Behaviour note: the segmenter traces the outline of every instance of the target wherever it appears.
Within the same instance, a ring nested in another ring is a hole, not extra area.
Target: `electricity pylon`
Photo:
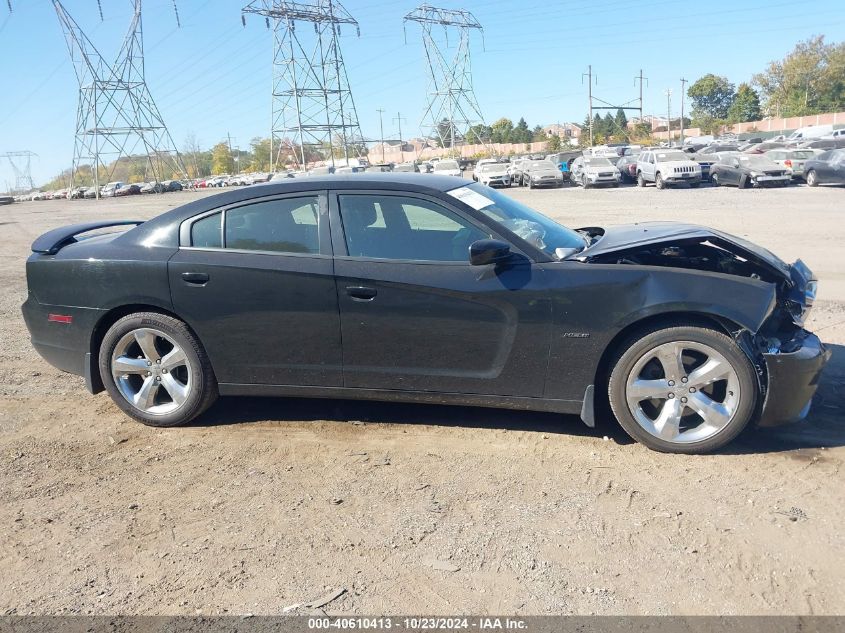
[[[409,21],[420,23],[429,78],[427,103],[422,119],[421,128],[424,134],[436,133],[442,147],[453,147],[472,131],[473,126],[484,122],[473,88],[470,52],[470,34],[475,29],[483,35],[483,27],[469,11],[442,9],[423,4],[404,17],[403,24]],[[449,36],[457,37],[454,53],[450,53]],[[484,138],[468,139],[484,144]]]
[[[301,168],[305,168],[310,156],[320,155],[334,166],[336,153],[342,155],[348,165],[350,150],[360,154],[363,140],[339,42],[341,24],[354,26],[360,36],[358,23],[337,0],[315,0],[309,3],[286,0],[254,0],[242,8],[242,24],[247,13],[262,15],[268,28],[272,28],[274,37],[271,130],[271,170],[282,164],[282,151],[290,151]],[[295,29],[299,21],[313,25],[313,36],[307,27],[302,34]]]
[[[35,189],[31,173],[31,157],[38,155],[29,151],[13,151],[0,154],[0,158],[4,157],[7,158],[15,175],[15,187],[11,193],[25,193]]]
[[[144,156],[143,177],[151,176],[157,181],[175,177],[187,179],[187,174],[181,157],[145,82],[141,9],[141,0],[132,0],[134,11],[130,25],[114,64],[109,65],[59,0],[52,1],[62,27],[79,85],[79,95],[71,186],[75,185],[81,164],[91,164],[93,182],[99,196],[100,177],[111,180],[120,159],[130,159],[143,152]]]

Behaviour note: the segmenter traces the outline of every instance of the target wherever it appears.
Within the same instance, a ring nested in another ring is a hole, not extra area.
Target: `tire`
[[[657,189],[661,190],[665,189],[666,186],[662,176],[660,172],[658,172],[655,177],[655,185]]]
[[[758,385],[754,368],[745,353],[724,333],[691,323],[680,323],[676,325],[640,331],[620,345],[608,383],[608,398],[613,413],[625,431],[634,439],[655,451],[688,454],[698,454],[713,451],[727,445],[745,429],[755,414],[758,397]],[[714,368],[695,379],[696,372],[706,365]],[[708,421],[695,410],[706,412]],[[662,355],[670,369],[657,357]],[[656,393],[652,400],[645,394]],[[634,391],[637,381],[639,392]]]
[[[718,187],[720,186],[718,176],[717,174],[713,174],[710,178],[711,182],[714,187]]]
[[[640,187],[644,187],[646,186],[646,182],[641,172],[640,171],[637,175],[637,186]]]
[[[534,189],[534,185],[532,180],[529,179],[528,181],[528,185],[529,189]]]
[[[744,189],[751,188],[748,178],[746,176],[742,176],[739,181],[738,184],[738,189]]]
[[[587,178],[586,175],[582,175],[581,180],[581,184],[582,186],[585,190],[589,188],[589,183]]]
[[[808,186],[813,187],[818,186],[818,178],[815,170],[811,170],[805,174],[805,179]]]
[[[104,385],[115,404],[131,417],[149,426],[168,427],[185,424],[206,410],[218,397],[217,382],[209,360],[199,341],[182,321],[166,315],[150,312],[129,314],[119,320],[106,332],[99,349],[99,370]]]

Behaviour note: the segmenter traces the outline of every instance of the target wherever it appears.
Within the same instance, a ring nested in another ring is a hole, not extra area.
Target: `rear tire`
[[[128,315],[118,320],[106,333],[99,349],[99,370],[104,385],[115,404],[131,417],[149,426],[167,427],[185,424],[209,408],[218,396],[217,382],[209,360],[199,341],[182,320],[158,313],[142,312]]]
[[[710,179],[712,184],[715,188],[720,186],[718,176],[719,175],[713,174]]]
[[[692,323],[682,324],[637,332],[620,345],[608,383],[608,395],[611,409],[622,427],[632,438],[657,451],[690,454],[706,453],[721,448],[737,437],[746,427],[754,415],[758,398],[758,389],[755,370],[745,353],[726,334]]]
[[[806,182],[808,186],[813,187],[818,186],[818,179],[815,170],[810,170],[805,176]]]

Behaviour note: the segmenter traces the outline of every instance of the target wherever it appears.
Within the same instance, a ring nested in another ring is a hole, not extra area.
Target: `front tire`
[[[715,188],[720,186],[718,176],[717,174],[713,174],[710,179],[712,184]]]
[[[620,346],[608,384],[608,395],[611,409],[622,427],[632,438],[657,451],[690,454],[706,453],[721,448],[737,437],[749,423],[756,409],[758,389],[754,368],[745,353],[726,334],[691,323],[638,332]]]
[[[646,186],[646,182],[644,178],[642,173],[641,172],[637,174],[637,186],[640,187],[644,187]]]
[[[159,313],[144,312],[131,314],[118,320],[105,334],[99,350],[99,370],[104,385],[114,402],[129,416],[149,426],[167,427],[185,424],[206,410],[218,397],[217,383],[207,355],[196,337],[181,320]]]
[[[818,179],[815,170],[810,170],[805,176],[806,182],[808,186],[813,187],[818,186]]]
[[[655,177],[655,185],[657,189],[662,190],[663,190],[666,186],[661,173],[658,172]]]

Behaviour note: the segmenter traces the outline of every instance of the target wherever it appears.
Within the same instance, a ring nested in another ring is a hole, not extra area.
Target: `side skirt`
[[[330,387],[220,383],[218,387],[221,396],[251,396],[324,398],[333,399],[370,400],[392,402],[415,402],[433,404],[486,407],[561,413],[568,414],[581,414],[583,403],[577,400],[555,400],[510,396],[431,392]]]

